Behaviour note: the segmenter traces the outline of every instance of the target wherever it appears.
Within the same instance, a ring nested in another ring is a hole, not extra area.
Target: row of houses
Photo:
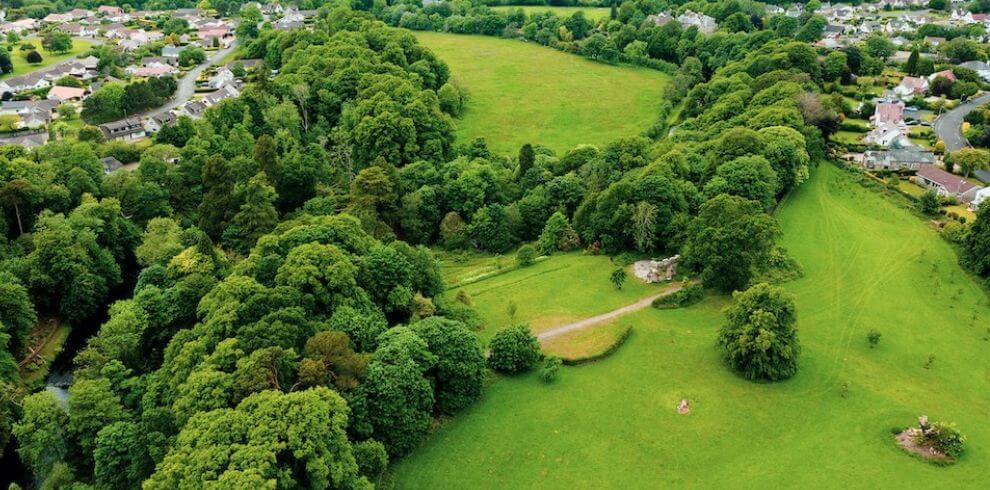
[[[952,197],[975,209],[990,199],[990,186],[983,187],[964,178],[937,167],[938,160],[932,152],[916,147],[884,150],[867,151],[860,155],[853,155],[853,159],[867,170],[878,171],[913,172],[918,185],[932,190],[942,197]],[[990,183],[990,172],[979,171],[976,177]]]

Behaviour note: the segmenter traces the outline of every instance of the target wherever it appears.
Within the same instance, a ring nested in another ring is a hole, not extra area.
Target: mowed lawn
[[[73,48],[70,52],[62,54],[49,53],[41,47],[41,39],[37,38],[26,38],[14,44],[14,49],[10,54],[14,69],[12,73],[0,75],[0,79],[22,75],[40,69],[76,56],[90,49],[93,45],[91,42],[76,38],[73,38]],[[35,45],[39,54],[41,54],[43,61],[37,64],[31,64],[27,62],[19,49],[19,45],[29,42]],[[0,49],[6,49],[7,43],[0,43]]]
[[[557,254],[527,267],[516,269],[450,290],[446,293],[452,298],[462,289],[468,293],[484,323],[484,328],[477,333],[486,343],[497,330],[516,323],[527,322],[535,332],[611,311],[661,291],[662,286],[643,283],[635,278],[628,267],[629,277],[622,289],[617,291],[608,278],[616,266],[607,256],[594,256],[574,252],[565,254]],[[446,266],[442,268],[448,273],[460,273],[459,268]],[[500,260],[507,265],[514,264],[512,257],[504,257]],[[515,314],[510,316],[510,305],[515,305]]]
[[[561,153],[581,144],[603,145],[616,139],[640,133],[655,122],[668,77],[658,71],[634,66],[615,66],[599,63],[532,43],[484,36],[473,36],[428,32],[415,32],[416,37],[450,66],[452,78],[468,91],[470,96],[465,113],[456,121],[458,141],[464,142],[483,136],[492,149],[500,153],[515,155],[523,143],[541,144]]]
[[[622,319],[635,325],[629,341],[611,357],[593,364],[564,369],[557,384],[544,385],[535,374],[499,380],[490,386],[483,400],[447,422],[422,447],[393,467],[398,488],[984,488],[990,461],[990,342],[986,341],[990,312],[987,295],[958,268],[953,251],[917,218],[848,180],[842,171],[826,164],[813,172],[812,179],[790,197],[779,213],[784,232],[781,242],[807,271],[805,277],[784,286],[796,295],[803,352],[797,377],[778,384],[756,384],[743,380],[725,368],[712,344],[729,298],[719,295],[685,310],[643,310]],[[891,427],[910,425],[921,415],[953,422],[968,436],[969,450],[954,467],[935,467],[901,452],[892,442]],[[865,335],[874,327],[884,334],[877,348],[869,349]],[[679,416],[674,410],[682,398],[690,400],[691,414]],[[922,367],[931,353],[937,357],[930,370]]]
[[[597,21],[609,17],[610,13],[610,9],[606,7],[576,7],[554,6],[540,6],[531,5],[527,6],[496,6],[491,8],[497,11],[507,11],[511,10],[522,9],[528,17],[537,14],[550,11],[559,17],[569,17],[579,11],[583,12],[586,18],[593,21]]]

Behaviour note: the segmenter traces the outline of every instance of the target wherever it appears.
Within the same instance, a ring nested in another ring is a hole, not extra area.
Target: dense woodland
[[[18,147],[0,146],[0,193],[3,215],[0,243],[0,379],[1,443],[14,435],[18,457],[51,488],[74,482],[99,488],[132,488],[140,480],[149,488],[193,487],[208,482],[230,487],[369,487],[377,483],[389,461],[415,449],[438,416],[453,415],[481,397],[487,361],[473,329],[479,320],[466,301],[445,301],[438,265],[427,246],[505,252],[524,242],[535,242],[542,253],[586,247],[590,252],[682,253],[708,286],[727,292],[745,287],[781,252],[773,246],[780,227],[769,211],[826,156],[826,142],[838,123],[836,102],[819,94],[827,77],[806,32],[820,30],[814,17],[754,23],[751,2],[727,1],[702,5],[723,21],[735,16],[747,28],[705,36],[690,28],[642,26],[646,14],[665,9],[663,2],[623,2],[616,21],[598,27],[583,19],[494,14],[458,1],[424,9],[407,5],[360,5],[371,12],[326,7],[314,29],[285,32],[264,29],[243,39],[245,58],[259,58],[278,75],[259,70],[238,98],[221,102],[198,121],[183,117],[157,134],[153,146],[124,161],[139,160],[137,170],[104,175],[99,158],[135,150],[97,140],[58,140],[30,152]],[[528,38],[586,54],[604,38],[608,61],[644,56],[672,74],[671,103],[653,129],[600,147],[582,146],[558,155],[534,142],[513,155],[492,154],[483,139],[455,144],[454,119],[468,96],[452,82],[448,67],[407,33],[375,19],[398,25],[500,35],[511,22]],[[56,315],[73,324],[100,317],[109,308],[106,320],[75,361],[77,368],[67,407],[46,390],[31,394],[19,382],[16,361],[23,356],[27,334],[40,316]],[[990,211],[984,208],[964,244],[963,261],[979,274],[990,276]],[[848,51],[849,71],[870,70],[871,54]],[[425,15],[431,26],[409,25]]]

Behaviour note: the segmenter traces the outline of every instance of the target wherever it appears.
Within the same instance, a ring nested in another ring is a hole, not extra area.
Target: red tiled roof
[[[918,171],[917,175],[943,186],[947,192],[954,194],[962,194],[971,190],[979,186],[968,181],[963,178],[940,169],[932,165],[922,165]]]

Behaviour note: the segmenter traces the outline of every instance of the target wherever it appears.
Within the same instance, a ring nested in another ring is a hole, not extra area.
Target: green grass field
[[[642,132],[655,122],[668,77],[657,71],[639,67],[606,65],[532,43],[491,37],[415,31],[416,38],[450,65],[453,78],[471,93],[465,113],[456,123],[458,140],[462,142],[483,136],[491,148],[501,153],[515,155],[523,143],[542,144],[561,153],[579,144],[603,145],[613,140]]]
[[[986,341],[990,303],[984,291],[958,267],[953,250],[916,217],[852,182],[838,169],[827,164],[814,171],[812,178],[792,195],[778,213],[784,232],[781,242],[802,265],[806,276],[784,286],[796,296],[803,352],[797,377],[778,384],[756,384],[741,379],[723,366],[713,344],[728,298],[716,295],[691,308],[665,311],[646,309],[622,319],[634,326],[631,338],[610,358],[588,365],[564,369],[556,384],[544,385],[535,374],[498,380],[487,390],[483,400],[447,422],[422,447],[393,467],[398,488],[655,488],[678,487],[725,488],[983,488],[990,457],[990,342]],[[956,423],[968,437],[969,450],[954,467],[935,467],[901,452],[892,442],[891,427],[913,424],[920,414]],[[865,335],[874,327],[884,334],[878,346],[870,350]],[[679,416],[674,409],[683,397],[691,402],[691,414]],[[922,366],[932,352],[937,358],[931,370]],[[533,309],[550,293],[538,292]]]
[[[26,38],[15,44],[14,51],[10,53],[14,69],[12,73],[0,75],[0,79],[9,77],[18,76],[49,66],[56,63],[76,56],[90,49],[93,45],[90,41],[73,38],[73,48],[70,52],[62,54],[56,54],[50,53],[42,49],[40,38]],[[38,52],[43,56],[43,62],[36,64],[29,64],[24,58],[19,50],[19,46],[25,42],[30,42],[36,46]],[[0,49],[6,49],[6,43],[0,43]]]
[[[522,9],[527,16],[544,12],[552,12],[559,17],[569,17],[578,11],[582,11],[589,20],[596,21],[603,19],[608,18],[610,14],[610,9],[606,7],[573,7],[551,6],[531,6],[499,6],[493,7],[493,10],[502,11]]]
[[[486,341],[498,330],[515,323],[528,322],[535,332],[610,311],[635,302],[639,299],[660,292],[662,286],[643,283],[631,275],[621,290],[616,290],[608,278],[616,266],[605,256],[591,256],[573,252],[556,255],[525,268],[520,268],[451,290],[446,293],[453,297],[461,288],[470,295],[485,325],[478,335]],[[460,270],[444,265],[444,272],[458,274]],[[514,259],[502,256],[502,264],[514,264]],[[516,304],[515,316],[509,316],[509,304]],[[477,259],[473,263],[484,263]]]

